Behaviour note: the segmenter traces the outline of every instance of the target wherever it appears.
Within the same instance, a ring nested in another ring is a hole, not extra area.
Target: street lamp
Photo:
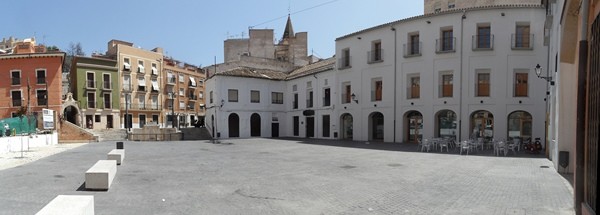
[[[538,78],[540,78],[546,80],[548,83],[549,81],[551,85],[554,85],[554,81],[551,79],[554,77],[548,76],[541,76],[542,68],[539,64],[537,64],[534,70],[535,70],[535,72]]]
[[[125,111],[124,122],[124,126],[127,131],[130,131],[128,125],[129,124],[128,121],[129,121],[128,116],[129,97],[129,93],[127,92],[122,93],[125,95]]]
[[[358,105],[358,99],[357,99],[355,94],[353,92],[351,95],[352,100],[356,102]]]
[[[172,111],[171,113],[172,121],[171,126],[172,124],[172,128],[175,128],[175,123],[174,104],[175,93],[173,92],[169,92],[168,95],[170,96],[171,102],[171,107]]]

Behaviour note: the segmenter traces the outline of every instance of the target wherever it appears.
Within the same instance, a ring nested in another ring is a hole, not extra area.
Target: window
[[[439,2],[435,2],[433,7],[434,9],[434,13],[442,12],[441,11],[441,2],[437,1]]]
[[[528,95],[528,73],[525,73],[519,72],[515,74],[515,78],[514,95],[516,97],[527,97]]]
[[[513,48],[519,49],[523,49],[532,48],[531,39],[530,28],[529,24],[517,24],[516,28],[516,32],[514,36],[514,39]]]
[[[312,91],[308,91],[307,94],[307,100],[306,107],[308,108],[312,108],[313,106],[313,91],[311,90]]]
[[[38,106],[44,106],[48,105],[47,92],[47,90],[37,90],[36,93],[38,95],[36,95]]]
[[[180,83],[184,83],[184,75],[183,74],[179,74],[178,76],[179,80]]]
[[[448,3],[448,9],[452,9],[455,8],[455,1],[453,0],[449,0]]]
[[[272,92],[272,104],[283,104],[283,93],[281,92]]]
[[[179,88],[179,94],[178,92],[179,96],[185,96],[184,93],[184,88]]]
[[[296,92],[294,95],[293,105],[293,109],[298,109],[298,95]]]
[[[414,56],[421,55],[420,38],[418,32],[416,33],[409,34],[409,41],[406,52],[406,56]]]
[[[490,74],[488,73],[478,73],[477,76],[476,96],[481,97],[489,97],[490,95]]]
[[[410,86],[409,93],[410,91],[409,98],[411,99],[420,98],[420,77],[411,77],[410,80]]]
[[[179,107],[181,110],[185,110],[185,102],[184,101],[180,101],[179,103]]]
[[[124,75],[123,78],[123,90],[125,91],[129,91],[133,90],[131,88],[131,79],[130,75]]]
[[[342,102],[340,103],[345,104],[352,102],[351,101],[351,87],[350,82],[347,82],[342,84]]]
[[[322,118],[322,129],[323,133],[322,136],[325,137],[330,137],[330,115],[323,115]]]
[[[483,25],[477,27],[476,44],[476,49],[490,49],[492,48],[491,39],[492,38],[491,33],[491,27],[488,25],[483,26]]]
[[[167,74],[167,83],[170,84],[174,84],[176,82],[176,78],[175,77],[171,71],[168,71]]]
[[[231,102],[238,102],[238,90],[236,89],[228,89],[228,101]]]
[[[96,122],[101,122],[101,115],[94,115],[95,121]]]
[[[308,89],[312,88],[312,81],[308,81],[306,84],[307,88]]]
[[[251,100],[250,98],[251,103],[260,103],[260,91],[252,90],[250,91],[251,95]]]
[[[22,95],[20,90],[15,90],[17,91],[11,91],[12,105],[14,107],[18,107],[22,106]]]
[[[21,83],[21,71],[11,71],[11,85],[20,85]]]
[[[157,63],[156,65],[156,63],[152,63],[151,68],[152,66],[151,71],[152,69],[152,75],[158,75]]]
[[[36,70],[36,79],[37,79],[36,83],[39,84],[46,84],[46,70],[39,69],[41,70]]]
[[[209,94],[209,103],[212,104],[213,102],[213,91],[210,91]]]
[[[339,64],[339,69],[343,69],[352,67],[351,66],[350,61],[350,49],[346,48],[348,49],[343,49],[342,52]]]
[[[442,76],[441,93],[440,97],[453,97],[453,75],[451,74],[445,74],[443,75]]]
[[[299,136],[299,116],[293,116],[293,135],[295,136]]]
[[[451,29],[446,29],[441,31],[441,43],[439,43],[439,48],[438,52],[450,52],[455,51],[454,48],[454,43],[453,30]]]
[[[157,110],[159,109],[158,102],[158,96],[156,95],[152,95],[151,98],[151,102],[152,108],[153,110]]]
[[[331,101],[330,103],[331,97],[330,99],[331,95],[331,91],[330,88],[325,88],[324,91],[323,106],[326,107],[331,105]]]
[[[151,89],[152,87],[152,92],[158,92],[159,90],[158,80],[156,78],[152,78],[151,81],[152,86]]]
[[[297,85],[293,85],[292,87],[292,91],[295,91],[293,92],[297,91]]]
[[[141,73],[145,73],[144,61],[139,60],[138,63],[138,72]]]
[[[96,94],[93,92],[88,92],[87,95],[87,108],[96,108]]]
[[[86,75],[86,87],[89,88],[95,88],[95,73],[91,72],[87,72]]]
[[[382,81],[380,78],[372,81],[372,86],[371,101],[382,101]]]
[[[138,98],[138,106],[139,104],[138,108],[143,110],[144,108],[145,110],[145,95],[139,95]]]
[[[109,93],[104,93],[103,99],[104,103],[104,107],[102,108],[107,109],[111,109],[112,107],[111,102],[112,104],[111,94]]]
[[[103,74],[103,89],[112,89],[111,81],[111,77],[110,74]]]
[[[140,91],[145,92],[146,90],[145,78],[144,76],[140,76],[139,78],[138,76],[138,91]]]
[[[368,63],[374,63],[381,62],[383,61],[382,54],[382,45],[380,40],[372,42],[371,49],[371,50],[368,54]]]
[[[130,59],[128,58],[124,58],[123,61],[123,71],[130,71],[131,67]]]

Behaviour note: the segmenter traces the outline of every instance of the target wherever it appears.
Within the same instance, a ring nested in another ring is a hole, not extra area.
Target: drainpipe
[[[394,33],[394,61],[393,86],[394,90],[393,105],[393,141],[395,144],[396,140],[396,128],[397,124],[396,120],[397,114],[397,98],[396,94],[397,90],[397,80],[396,76],[397,70],[397,32],[393,25],[391,29]]]
[[[458,142],[460,142],[462,138],[462,120],[463,88],[463,61],[464,55],[463,51],[464,43],[463,44],[464,38],[464,21],[466,18],[466,12],[464,9],[461,18],[461,28],[460,43],[461,41],[460,50],[460,73],[459,71],[460,76],[459,95],[459,113],[457,119],[458,117]]]
[[[583,176],[584,160],[585,122],[586,112],[585,114],[586,107],[587,69],[588,47],[587,34],[589,10],[589,0],[583,0],[580,11],[581,11],[581,27],[579,46],[578,80],[577,107],[577,115],[575,152],[574,197],[575,214],[582,214],[582,207],[584,191],[584,180]]]

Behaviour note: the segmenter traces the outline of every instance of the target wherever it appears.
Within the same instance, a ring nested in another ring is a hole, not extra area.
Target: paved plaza
[[[417,145],[405,144],[293,139],[278,140],[257,138],[224,140],[219,144],[203,141],[159,142],[125,142],[126,155],[108,192],[88,191],[84,189],[84,172],[98,160],[106,158],[106,154],[116,146],[114,142],[91,143],[20,166],[0,171],[0,214],[34,214],[58,195],[95,195],[95,214],[493,214],[574,214],[572,189],[568,182],[555,171],[550,161],[543,157],[524,154],[495,157],[490,150],[466,156],[452,150],[448,152],[417,152]]]

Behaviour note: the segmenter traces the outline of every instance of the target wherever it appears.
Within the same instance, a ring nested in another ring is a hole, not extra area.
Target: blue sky
[[[223,41],[228,38],[241,38],[242,34],[247,37],[249,25],[259,29],[269,28],[275,30],[275,37],[280,38],[290,9],[294,30],[308,32],[309,52],[324,58],[332,56],[335,51],[335,38],[360,30],[392,21],[423,14],[423,1],[377,0],[224,0],[217,1],[185,0],[164,1],[154,0],[135,1],[131,0],[110,0],[94,1],[72,0],[53,1],[41,0],[11,0],[2,3],[9,6],[3,12],[3,23],[7,24],[0,35],[1,39],[11,36],[19,38],[27,38],[35,35],[38,42],[48,45],[55,45],[65,50],[71,42],[80,42],[88,56],[94,51],[105,53],[108,40],[115,39],[127,41],[148,50],[161,46],[168,56],[196,65],[206,66],[212,64],[216,55],[218,63],[223,61]]]

